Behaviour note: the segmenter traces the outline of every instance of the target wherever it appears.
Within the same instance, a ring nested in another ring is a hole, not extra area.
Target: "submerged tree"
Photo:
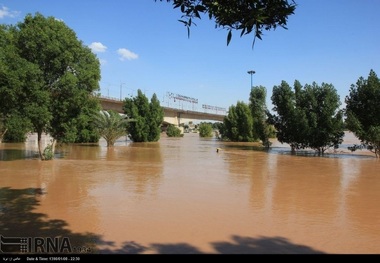
[[[298,92],[293,92],[291,88],[287,82],[283,81],[279,86],[274,86],[271,99],[274,106],[273,110],[278,114],[272,114],[268,113],[269,117],[269,122],[275,126],[278,141],[282,143],[288,143],[290,146],[293,153],[296,149],[301,149],[305,147],[304,140],[306,138],[307,126],[307,121],[302,109],[298,106],[297,108],[296,94],[299,95],[300,89],[299,82],[295,80],[295,88]]]
[[[164,119],[164,112],[161,106],[156,94],[153,94],[153,95],[150,101],[149,108],[149,113],[147,117],[148,124],[149,126],[149,130],[148,141],[154,142],[159,140],[160,138],[161,130],[161,126]]]
[[[310,85],[306,85],[302,88],[299,82],[295,81],[294,92],[284,80],[280,86],[273,87],[272,102],[274,106],[273,110],[278,114],[271,115],[270,119],[277,131],[277,137],[280,142],[289,143],[293,151],[297,149],[310,148],[316,150],[319,154],[323,154],[328,148],[332,147],[336,148],[342,143],[344,134],[343,129],[343,112],[339,110],[340,102],[339,97],[333,85],[324,83],[319,86],[315,82]]]
[[[0,91],[3,113],[12,111],[29,120],[37,134],[40,157],[44,159],[41,143],[42,133],[49,133],[54,139],[52,147],[53,152],[56,141],[69,142],[75,142],[80,128],[87,125],[84,121],[83,116],[98,109],[99,101],[92,94],[99,89],[98,82],[100,78],[100,63],[94,54],[77,37],[75,33],[62,22],[52,17],[47,18],[37,13],[35,16],[28,14],[23,21],[16,26],[1,27],[1,35],[5,36],[0,43],[0,47],[4,52],[1,57],[0,78]],[[95,103],[87,103],[91,100]]]
[[[333,147],[337,149],[342,142],[344,134],[343,127],[344,127],[343,116],[343,111],[339,109],[341,102],[336,90],[332,84],[322,83],[320,86],[313,81],[312,85],[305,85],[301,99],[302,103],[301,106],[308,122],[308,135],[306,139],[306,146],[315,150],[320,154],[324,154],[327,149]]]
[[[222,139],[233,141],[242,142],[250,142],[254,141],[253,132],[253,121],[249,106],[245,102],[238,101],[236,105],[229,106],[228,115],[224,117],[223,125],[220,130]]]
[[[127,115],[121,115],[114,111],[101,111],[96,115],[95,115],[93,123],[98,132],[101,137],[105,139],[107,143],[107,147],[113,147],[116,140],[123,136],[127,135],[127,124],[133,120],[129,120]]]
[[[160,137],[161,129],[161,124],[162,124],[164,115],[163,110],[155,93],[150,100],[150,103],[147,97],[143,94],[141,90],[138,90],[137,96],[133,98],[126,98],[124,101],[124,112],[134,120],[131,124],[129,128],[131,139],[135,142],[151,142],[158,141]]]
[[[186,27],[190,36],[190,27],[196,24],[192,21],[195,19],[201,19],[201,14],[207,14],[209,18],[215,20],[215,27],[223,28],[228,30],[227,41],[228,46],[232,37],[232,30],[240,31],[240,36],[253,33],[255,38],[262,39],[263,31],[266,30],[276,29],[278,27],[286,28],[288,17],[294,13],[296,6],[295,1],[291,0],[220,0],[216,1],[206,0],[166,0],[173,3],[173,8],[179,8],[183,15],[181,21]]]
[[[202,137],[212,137],[213,135],[213,129],[212,124],[206,123],[201,123],[198,128],[199,132],[199,136]]]
[[[360,77],[356,83],[351,86],[349,95],[345,98],[346,106],[346,115],[347,117],[346,122],[347,128],[351,131],[361,140],[362,144],[375,154],[378,158],[380,155],[380,80],[372,69],[367,79]]]
[[[50,121],[51,115],[46,107],[46,100],[49,101],[47,91],[42,90],[42,73],[38,66],[27,60],[20,55],[21,51],[18,47],[18,39],[20,32],[18,28],[13,26],[0,26],[0,94],[0,111],[4,117],[5,123],[8,129],[5,140],[12,142],[24,142],[26,139],[26,133],[33,130],[33,121]],[[42,156],[41,150],[39,155]]]
[[[183,137],[183,134],[181,134],[181,130],[177,127],[171,124],[167,127],[167,129],[166,133],[168,137]]]
[[[269,147],[271,144],[269,140],[271,134],[271,130],[267,121],[266,93],[266,88],[262,86],[258,86],[256,87],[252,87],[249,100],[250,101],[249,106],[250,107],[253,120],[253,135],[255,139],[260,139],[262,143],[265,147]]]

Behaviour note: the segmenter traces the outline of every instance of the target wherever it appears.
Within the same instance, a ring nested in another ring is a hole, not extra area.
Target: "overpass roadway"
[[[211,121],[218,121],[222,122],[225,115],[215,113],[211,113],[198,111],[193,111],[174,108],[166,107],[162,107],[164,111],[164,123],[168,124],[172,124],[178,126],[183,123],[190,121],[198,120]],[[100,100],[103,110],[113,110],[120,113],[124,113],[123,108],[123,101],[107,98],[101,97]]]

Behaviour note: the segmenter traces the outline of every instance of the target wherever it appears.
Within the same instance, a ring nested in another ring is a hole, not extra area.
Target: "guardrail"
[[[221,115],[225,116],[227,113],[228,112],[224,108],[212,106],[213,107],[206,105],[202,105],[202,110],[194,109],[194,107],[191,109],[187,109],[184,107],[180,105],[176,105],[178,106],[176,107],[165,106],[161,104],[162,107],[165,108],[176,110],[181,110],[185,111],[201,113],[212,114]],[[120,102],[124,101],[119,98],[118,98],[106,96],[99,96],[100,99],[111,100],[109,101]]]

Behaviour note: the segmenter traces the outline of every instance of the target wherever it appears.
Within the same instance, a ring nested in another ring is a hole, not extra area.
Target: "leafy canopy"
[[[280,142],[288,143],[292,147],[292,151],[299,149],[310,148],[316,150],[319,154],[323,154],[328,148],[332,147],[336,148],[343,142],[343,112],[339,110],[340,100],[338,95],[333,85],[324,83],[320,85],[314,82],[310,85],[301,86],[299,82],[295,80],[294,87],[294,92],[284,80],[280,86],[274,86],[272,96],[273,110],[278,114],[270,115],[270,121],[275,127],[277,131],[277,137]]]
[[[199,132],[199,136],[202,137],[212,137],[213,135],[213,128],[211,124],[207,123],[201,123],[198,128]]]
[[[266,95],[266,88],[263,86],[257,86],[251,88],[250,96],[249,101],[249,107],[250,107],[254,125],[253,126],[253,138],[261,140],[264,146],[268,147],[272,144],[269,140],[271,134],[271,130],[267,122],[267,118]]]
[[[378,158],[380,155],[380,80],[373,69],[371,70],[367,79],[360,77],[356,83],[351,86],[349,95],[345,98],[346,106],[346,115],[347,117],[346,122],[347,128],[353,132],[362,142],[363,145],[376,154]]]
[[[251,142],[255,140],[253,133],[253,120],[249,106],[245,103],[239,100],[236,105],[229,106],[228,115],[224,117],[223,125],[220,130],[222,139],[227,140],[239,142]]]
[[[30,122],[38,136],[40,157],[43,159],[40,141],[42,133],[49,133],[56,141],[67,142],[72,142],[76,141],[81,130],[90,126],[90,120],[88,116],[98,111],[100,106],[98,100],[93,93],[99,89],[100,71],[100,63],[96,56],[77,37],[74,31],[53,17],[45,17],[38,13],[34,15],[28,14],[23,21],[14,26],[0,28],[1,39],[0,44],[0,89],[1,111],[5,116],[14,115],[22,116]]]
[[[156,94],[154,93],[149,103],[148,99],[143,92],[139,89],[136,97],[132,98],[125,98],[124,103],[124,112],[130,117],[135,120],[129,125],[129,131],[131,139],[135,142],[154,142],[159,140],[161,131],[161,125],[163,121],[164,113]]]
[[[174,9],[179,9],[183,15],[179,21],[187,27],[188,35],[190,34],[190,27],[195,24],[192,19],[201,19],[201,14],[207,14],[209,18],[215,20],[215,27],[228,30],[227,41],[227,45],[230,43],[233,30],[240,31],[240,36],[254,33],[254,43],[256,38],[261,40],[264,30],[276,29],[278,27],[286,28],[288,17],[294,13],[296,6],[295,1],[291,0],[167,0],[167,2],[172,2]]]
[[[183,137],[183,134],[181,134],[181,130],[175,126],[173,125],[169,125],[167,128],[167,129],[166,133],[168,137]]]
[[[130,121],[127,115],[121,115],[114,111],[101,111],[96,115],[95,115],[93,123],[99,133],[99,135],[105,139],[107,143],[107,147],[113,146],[117,139],[127,134],[127,126]]]

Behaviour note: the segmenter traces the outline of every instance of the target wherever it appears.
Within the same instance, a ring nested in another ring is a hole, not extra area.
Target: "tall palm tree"
[[[94,124],[98,131],[100,136],[104,138],[107,143],[107,147],[112,147],[118,138],[127,135],[127,124],[133,120],[129,119],[127,115],[121,115],[114,111],[102,111],[96,115],[94,120]]]

